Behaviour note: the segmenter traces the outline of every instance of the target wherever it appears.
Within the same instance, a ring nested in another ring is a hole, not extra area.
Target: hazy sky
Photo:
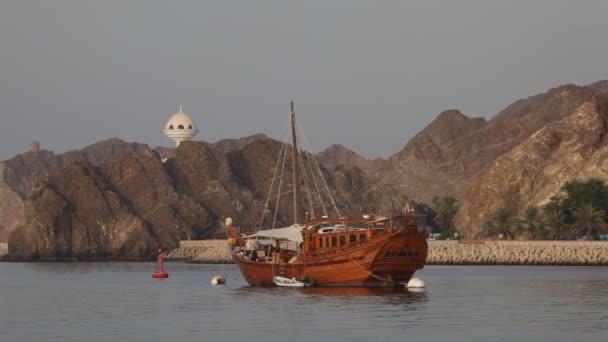
[[[608,1],[513,1],[355,1],[351,0],[263,1],[258,0],[126,1],[45,1],[1,0],[0,11],[0,160],[25,151],[30,140],[40,140],[43,148],[61,152],[115,136],[125,140],[172,147],[173,143],[160,132],[167,119],[182,105],[200,127],[199,139],[210,141],[262,132],[280,138],[287,121],[290,99],[294,98],[302,125],[316,153],[333,143],[341,143],[368,157],[385,157],[400,150],[408,139],[432,121],[439,112],[453,107],[468,115],[490,117],[515,100],[564,83],[586,84],[608,77]]]

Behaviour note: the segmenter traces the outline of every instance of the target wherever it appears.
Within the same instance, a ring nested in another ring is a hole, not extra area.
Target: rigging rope
[[[306,170],[302,167],[303,171],[302,173],[303,175],[305,186],[308,204],[309,206],[309,210],[313,219],[317,217],[316,216],[314,209],[312,196],[310,190],[308,178]],[[304,162],[301,152],[300,154],[300,162],[302,166],[304,166]]]
[[[307,175],[304,162],[304,159],[302,155],[302,150],[298,151],[298,152],[300,164],[302,165],[302,173],[304,181],[309,209],[312,219],[316,218],[311,194]],[[299,127],[296,123],[296,129],[299,130]]]
[[[271,194],[276,177],[278,169],[279,164],[281,159],[281,155],[285,149],[285,154],[286,152],[285,143],[287,139],[289,129],[289,125],[285,131],[283,137],[283,143],[281,146],[277,160],[274,171],[273,176],[268,194],[264,207],[260,221],[260,223],[257,231],[259,232],[261,229],[266,211],[268,208],[269,203]]]
[[[309,169],[311,172],[311,177],[315,186],[317,196],[322,209],[325,216],[328,217],[328,214],[327,209],[317,182],[315,174],[313,170],[312,164],[310,160],[311,159],[310,154],[312,153],[306,153],[306,156],[308,164]]]
[[[330,191],[327,183],[322,173],[319,165],[316,159],[316,158],[313,157],[314,164],[316,165],[317,169],[322,180],[329,197],[334,208],[339,217],[341,217],[342,216]],[[312,151],[309,144],[305,134],[304,134],[303,130],[300,129],[300,134],[305,145],[306,146],[308,146],[308,151]]]
[[[283,184],[284,171],[285,163],[287,152],[287,148],[284,148],[285,152],[283,155],[282,165],[281,170],[281,174],[279,180],[279,184],[277,193],[277,197],[273,221],[271,230],[272,229],[276,228],[275,227],[278,211],[280,201],[282,182]],[[285,141],[283,142],[284,146],[287,146],[287,137],[285,137]]]
[[[407,287],[407,284],[399,282],[397,282],[387,278],[383,278],[374,274],[371,272],[370,272],[364,268],[354,259],[349,259],[353,262],[365,272],[369,275],[373,277],[378,280],[385,282],[396,284],[398,285]]]

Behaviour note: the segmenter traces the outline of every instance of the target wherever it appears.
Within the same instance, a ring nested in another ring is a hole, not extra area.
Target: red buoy
[[[155,269],[153,274],[152,275],[153,278],[168,278],[169,276],[166,270],[164,259],[162,256],[162,249],[159,248],[158,251],[159,254],[156,260]]]

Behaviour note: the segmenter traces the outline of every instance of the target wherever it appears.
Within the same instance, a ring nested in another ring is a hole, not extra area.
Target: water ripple
[[[110,339],[137,341],[168,339],[179,341],[223,340],[272,341],[308,341],[315,339],[338,341],[408,340],[432,341],[449,339],[453,341],[485,340],[489,341],[512,340],[601,340],[608,327],[608,271],[604,268],[582,267],[492,267],[430,266],[417,274],[428,286],[420,292],[403,289],[331,288],[305,288],[301,289],[249,287],[234,265],[200,265],[180,263],[169,263],[170,279],[158,281],[151,278],[152,265],[148,263],[0,263],[0,330],[6,337],[2,341],[106,341]],[[225,286],[211,286],[209,280],[216,274],[226,274],[229,283]]]

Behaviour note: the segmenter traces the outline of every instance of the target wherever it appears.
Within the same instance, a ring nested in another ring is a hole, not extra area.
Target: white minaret
[[[195,136],[199,132],[194,122],[189,115],[182,112],[182,108],[180,104],[179,112],[173,115],[167,122],[163,131],[166,136],[172,139],[176,142],[176,148],[182,141],[189,140]]]

